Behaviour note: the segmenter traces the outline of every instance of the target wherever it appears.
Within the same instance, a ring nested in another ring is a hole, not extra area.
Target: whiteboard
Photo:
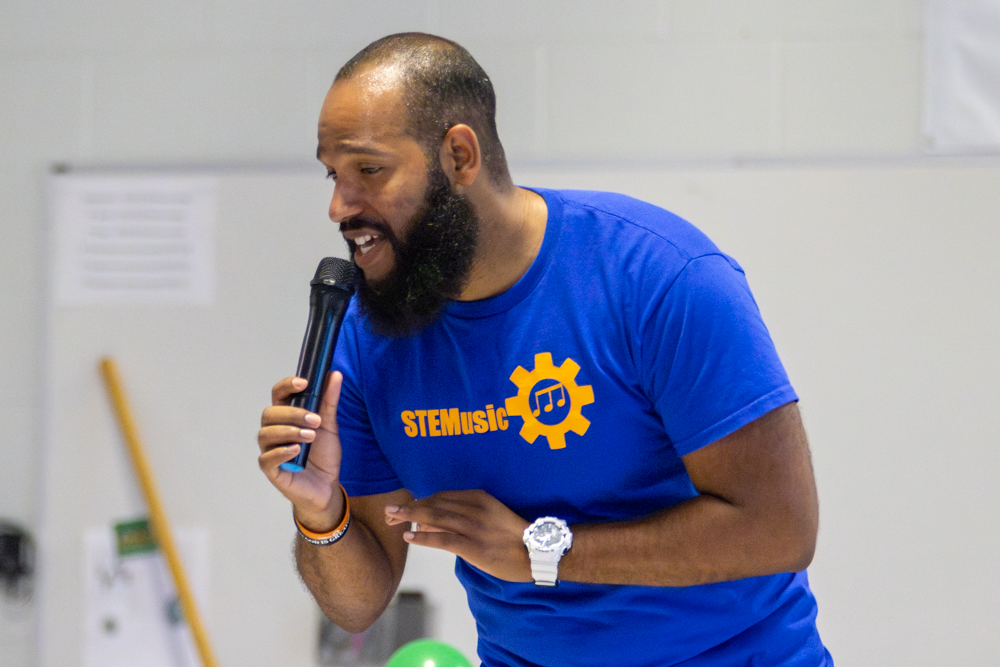
[[[633,168],[522,166],[513,173],[519,184],[621,191],[666,207],[694,222],[742,265],[801,400],[820,491],[820,539],[810,577],[819,601],[819,628],[839,665],[991,664],[1000,660],[1000,578],[995,567],[1000,538],[1000,434],[994,414],[1000,401],[1000,311],[996,251],[1000,246],[1000,162],[925,162],[868,164],[770,164]],[[317,610],[293,571],[290,508],[256,468],[256,430],[273,382],[294,371],[308,310],[308,282],[320,257],[343,253],[343,244],[325,216],[331,185],[315,170],[191,170],[183,175],[212,179],[217,197],[213,230],[214,294],[211,304],[49,304],[47,332],[40,631],[41,667],[79,666],[83,649],[83,537],[87,531],[144,512],[97,370],[98,358],[108,354],[118,361],[171,521],[177,528],[207,532],[206,624],[222,665],[312,665],[315,660]],[[404,585],[424,588],[432,602],[437,635],[473,655],[475,632],[447,558],[425,551],[414,555]],[[51,176],[50,210],[57,210],[62,180],[88,178],[91,171]]]

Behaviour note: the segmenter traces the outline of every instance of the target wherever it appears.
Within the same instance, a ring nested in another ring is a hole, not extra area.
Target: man
[[[288,406],[286,399],[306,381],[289,377],[275,385],[259,431],[260,467],[291,503],[300,534],[295,552],[301,575],[328,617],[355,633],[371,625],[388,605],[401,578],[409,543],[450,551],[477,621],[483,665],[832,665],[815,629],[816,606],[803,571],[812,559],[817,529],[817,500],[808,449],[792,390],[738,266],[691,225],[660,209],[619,195],[515,188],[495,131],[493,86],[469,54],[453,42],[418,33],[379,39],[341,69],[321,109],[317,155],[336,183],[330,208],[364,277],[343,328],[319,415]],[[298,453],[298,442],[312,442],[307,469],[293,473],[279,467]]]

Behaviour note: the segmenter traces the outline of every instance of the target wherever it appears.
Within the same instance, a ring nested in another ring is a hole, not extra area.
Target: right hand
[[[290,396],[305,389],[309,381],[289,376],[272,387],[272,405],[263,411],[258,436],[260,454],[258,461],[261,469],[272,484],[294,504],[295,515],[304,526],[318,533],[330,531],[339,524],[344,512],[343,495],[338,484],[342,452],[339,439],[336,415],[342,381],[341,372],[333,372],[327,381],[318,414],[288,405]],[[305,470],[295,473],[280,468],[281,464],[294,458],[299,452],[301,442],[312,442]]]

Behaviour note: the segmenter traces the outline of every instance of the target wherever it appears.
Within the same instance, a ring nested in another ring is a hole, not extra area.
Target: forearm
[[[385,504],[409,500],[413,497],[403,489],[393,493],[351,498],[351,521],[342,538],[332,544],[322,546],[310,544],[300,535],[296,536],[295,555],[300,576],[326,615],[339,626],[353,632],[363,631],[378,618],[392,599],[403,573],[408,546],[401,536],[407,526],[390,526],[385,523],[383,513]],[[312,526],[303,518],[306,527],[319,529],[320,525]]]
[[[307,543],[300,534],[296,537],[295,556],[300,576],[328,618],[341,627],[351,632],[360,632],[366,629],[379,617],[391,600],[399,583],[399,576],[395,573],[390,559],[370,530],[360,521],[354,520],[341,540],[332,545],[318,546]]]
[[[811,559],[816,537],[816,497],[775,490],[765,505],[741,504],[705,493],[675,506],[629,521],[572,524],[573,545],[559,563],[559,580],[586,583],[661,586],[688,586],[805,569]],[[408,527],[412,521],[420,524],[420,530],[406,535],[408,542],[453,552],[476,567],[503,580],[527,582],[532,580],[529,556],[520,538],[529,521],[515,514],[483,491],[442,492],[403,507],[387,508],[389,520]]]
[[[791,510],[780,517],[753,517],[742,509],[716,497],[703,495],[641,519],[624,522],[577,524],[572,527],[574,534],[573,546],[560,563],[560,579],[577,582],[661,586],[689,586],[805,569],[811,560],[815,542],[815,524],[804,510]]]
[[[818,523],[818,502],[810,457],[797,406],[789,403],[722,439],[684,457],[684,463],[700,496],[640,519],[620,523],[584,524],[574,527],[574,545],[561,564],[560,573],[564,579],[596,583],[622,583],[675,586],[694,585],[805,569],[811,560],[815,546]]]
[[[662,586],[687,586],[804,569],[810,563],[815,545],[818,520],[818,503],[808,448],[796,405],[790,402],[721,439],[682,457],[691,481],[699,496],[640,518],[618,522],[573,524],[573,546],[559,564],[559,579],[576,582]],[[521,517],[484,490],[440,492],[410,503],[386,504],[386,520],[393,525],[419,524],[420,529],[404,535],[410,543],[450,551],[483,571],[506,581],[531,581],[530,560],[522,541],[523,531],[534,517]]]
[[[363,631],[380,616],[390,601],[401,579],[407,552],[407,543],[401,538],[406,526],[389,526],[384,520],[384,507],[390,503],[406,503],[413,498],[404,488],[388,493],[349,498],[338,480],[342,454],[336,417],[342,378],[340,372],[333,372],[327,384],[318,415],[289,405],[289,396],[306,388],[306,381],[299,378],[285,378],[272,388],[272,405],[262,413],[258,442],[261,453],[257,461],[270,482],[292,502],[300,528],[318,535],[339,534],[341,524],[349,521],[339,538],[325,545],[312,545],[300,535],[296,538],[295,555],[300,576],[328,617],[343,628],[355,632]],[[281,467],[297,454],[301,442],[312,442],[307,467],[294,473]]]

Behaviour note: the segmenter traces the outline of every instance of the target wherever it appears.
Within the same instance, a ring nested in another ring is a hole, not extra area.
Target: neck
[[[469,282],[458,299],[462,301],[480,300],[501,294],[512,286],[525,274],[539,252],[545,232],[547,217],[547,207],[543,198],[535,192],[512,186],[501,193],[491,188],[477,196],[470,197],[479,220],[479,240],[471,269]]]

